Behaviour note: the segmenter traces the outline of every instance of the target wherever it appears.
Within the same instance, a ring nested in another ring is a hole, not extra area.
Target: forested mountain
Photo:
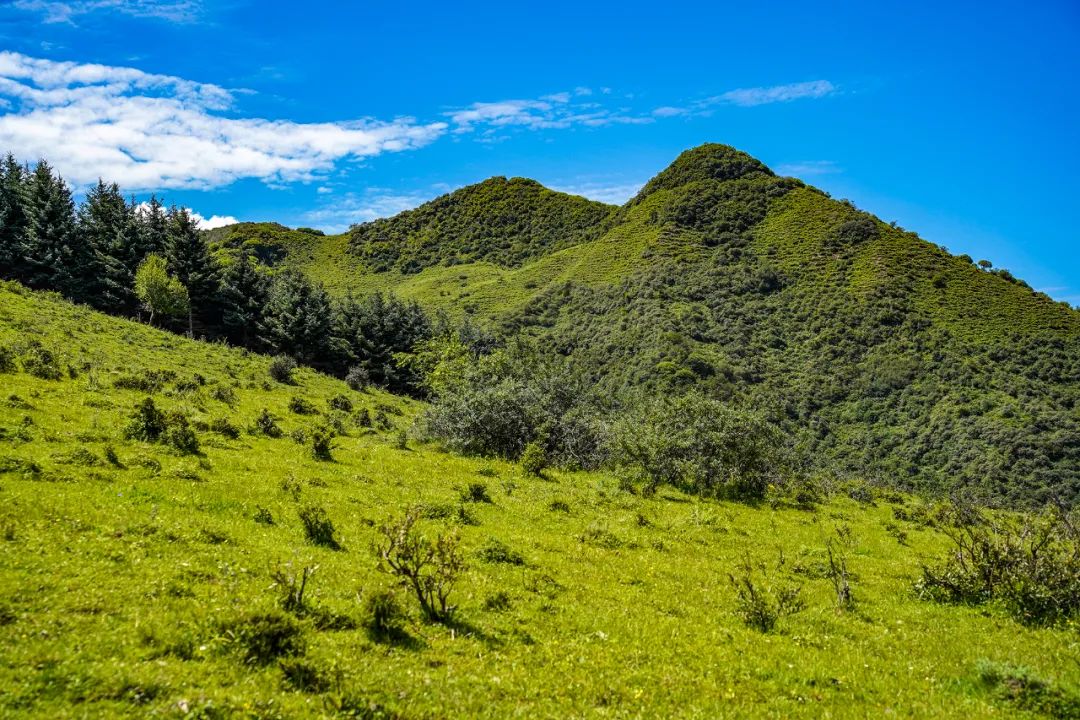
[[[1080,313],[1035,291],[1006,271],[956,255],[791,178],[778,177],[758,160],[725,145],[707,145],[685,152],[622,208],[572,204],[569,197],[553,193],[538,212],[536,184],[498,179],[463,189],[395,217],[356,226],[349,235],[350,256],[341,261],[284,237],[279,255],[338,288],[381,289],[488,324],[502,336],[529,335],[553,353],[573,358],[607,394],[636,389],[675,394],[696,388],[730,403],[759,410],[780,425],[807,467],[878,477],[883,483],[934,491],[964,488],[988,501],[1038,505],[1053,497],[1076,501],[1080,479]],[[592,210],[567,231],[568,210],[551,210],[556,200],[564,208]],[[341,237],[314,240],[341,249]],[[241,238],[250,230],[236,225],[228,232]]]
[[[1053,499],[1074,503],[1080,496],[1080,314],[986,262],[955,255],[792,178],[780,177],[751,156],[724,145],[705,145],[685,152],[619,208],[552,191],[530,180],[495,178],[453,192],[397,216],[358,225],[338,237],[269,223],[245,223],[194,235],[185,211],[125,203],[115,186],[99,185],[77,213],[65,185],[45,166],[30,171],[8,162],[2,189],[12,200],[0,233],[0,251],[12,256],[4,274],[125,315],[137,305],[127,273],[146,252],[162,252],[169,270],[188,290],[190,316],[165,325],[296,358],[307,364],[414,394],[429,393],[408,354],[465,318],[474,349],[529,337],[539,355],[565,359],[614,414],[644,397],[675,397],[691,391],[762,416],[781,430],[784,444],[800,471],[868,476],[884,484],[933,492],[961,491],[993,504],[1039,505]],[[510,451],[545,436],[537,422]]]

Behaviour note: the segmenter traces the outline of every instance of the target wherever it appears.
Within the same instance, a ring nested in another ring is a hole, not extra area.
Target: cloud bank
[[[67,1],[49,0],[16,0],[12,5],[18,9],[42,14],[44,23],[66,23],[73,24],[76,17],[102,11],[118,13],[140,18],[155,18],[174,23],[193,23],[201,17],[203,8],[200,0],[71,0]]]
[[[11,52],[0,52],[0,101],[11,110],[0,118],[0,148],[13,148],[22,159],[53,158],[69,181],[80,186],[105,176],[131,190],[179,188],[208,188],[227,184],[244,177],[277,183],[311,179],[343,158],[363,158],[422,147],[440,137],[448,126],[442,122],[421,124],[408,117],[385,121],[361,119],[344,122],[306,123],[256,118],[233,118],[224,113],[233,105],[233,93],[222,87],[128,68],[37,59]]]

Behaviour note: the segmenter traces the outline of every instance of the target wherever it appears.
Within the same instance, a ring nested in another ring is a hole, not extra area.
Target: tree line
[[[31,168],[8,154],[0,164],[0,278],[19,282],[33,289],[55,291],[71,300],[114,315],[137,318],[167,329],[268,353],[283,354],[324,371],[380,385],[392,391],[416,394],[421,389],[416,374],[398,365],[394,356],[433,336],[433,320],[418,304],[379,294],[332,299],[323,287],[293,269],[269,269],[249,253],[231,253],[212,248],[187,208],[166,205],[155,195],[142,204],[125,197],[118,185],[100,180],[77,206],[70,186],[44,159]]]

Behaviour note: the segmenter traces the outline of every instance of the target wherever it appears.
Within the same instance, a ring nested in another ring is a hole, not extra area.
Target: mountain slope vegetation
[[[571,358],[610,396],[698,391],[765,414],[786,433],[788,445],[808,469],[876,478],[888,485],[934,493],[963,493],[989,503],[1037,507],[1053,499],[1073,504],[1080,496],[1080,312],[1035,291],[1007,272],[958,256],[791,178],[778,177],[759,161],[726,145],[705,145],[686,152],[620,209],[593,207],[586,222],[568,229],[564,214],[536,210],[537,185],[527,182],[515,193],[506,190],[517,182],[498,179],[458,191],[393,218],[362,224],[345,236],[315,238],[293,234],[278,245],[282,263],[292,263],[337,292],[388,291],[490,328],[502,337],[530,336],[549,352]],[[229,233],[245,238],[254,226],[234,226]],[[560,194],[548,199],[576,209]]]
[[[650,497],[629,492],[609,473],[531,469],[495,458],[461,457],[402,434],[422,407],[375,389],[356,391],[340,380],[223,344],[192,340],[5,282],[0,290],[0,710],[4,717],[504,717],[518,712],[533,717],[822,717],[1075,717],[1080,706],[1076,633],[1069,624],[1026,624],[1000,604],[935,603],[918,590],[921,571],[951,553],[949,515],[933,503],[860,483],[834,484],[815,497],[772,495],[758,505],[720,501],[664,487]],[[423,536],[452,549],[461,564],[451,586],[452,621],[431,622],[395,575],[380,570],[380,549],[411,507]],[[333,440],[319,452],[327,427]]]

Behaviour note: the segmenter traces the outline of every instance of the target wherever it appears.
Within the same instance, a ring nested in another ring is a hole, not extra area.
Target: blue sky
[[[337,229],[406,208],[459,186],[495,175],[534,177],[550,187],[620,203],[684,149],[708,141],[733,144],[770,164],[950,248],[1007,268],[1054,297],[1080,305],[1080,225],[1076,216],[1080,161],[1080,6],[1075,1],[815,4],[809,3],[431,3],[166,0],[11,0],[0,7],[0,145],[29,161],[43,154],[76,186],[103,176],[143,195],[153,190],[217,223],[233,218]]]

